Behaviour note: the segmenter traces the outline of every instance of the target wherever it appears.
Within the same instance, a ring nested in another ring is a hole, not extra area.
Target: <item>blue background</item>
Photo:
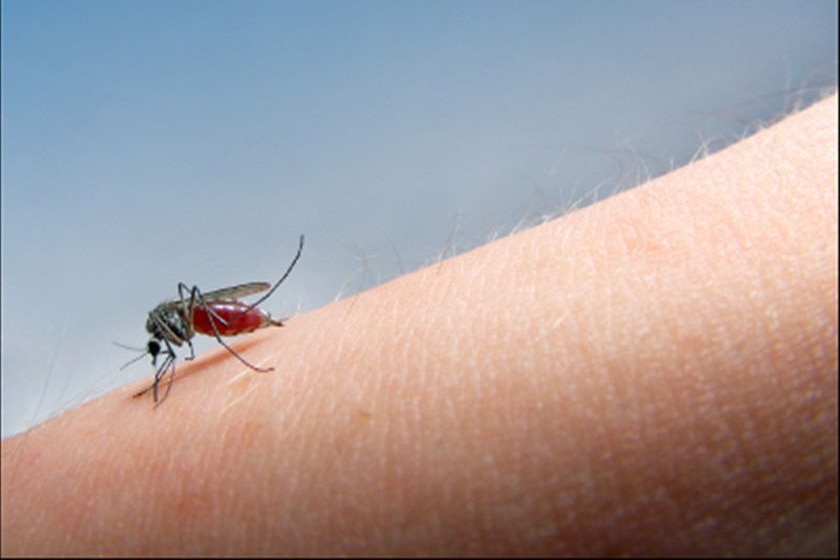
[[[175,295],[179,280],[210,290],[241,282],[277,279],[292,258],[300,232],[308,235],[299,269],[264,307],[281,317],[312,309],[408,271],[627,188],[683,164],[706,149],[715,151],[835,86],[837,77],[837,6],[835,1],[646,2],[534,1],[365,1],[7,0],[2,2],[2,434],[8,435],[111,388],[152,374],[145,360],[119,371],[134,354],[111,345],[113,340],[142,347],[146,314],[159,301]]]

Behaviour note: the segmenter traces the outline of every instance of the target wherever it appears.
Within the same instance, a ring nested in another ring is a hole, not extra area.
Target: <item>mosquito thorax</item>
[[[178,346],[192,338],[192,333],[190,327],[182,313],[182,305],[178,302],[164,302],[151,311],[147,320],[146,327],[147,332],[155,339],[162,340],[166,340]]]

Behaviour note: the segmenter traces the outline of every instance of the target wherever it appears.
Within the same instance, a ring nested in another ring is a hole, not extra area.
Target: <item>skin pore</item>
[[[222,348],[178,366],[178,379],[165,403],[155,409],[149,399],[131,399],[143,384],[123,387],[2,443],[2,555],[820,555],[837,554],[837,282],[837,96],[832,96],[718,153],[613,198],[421,270],[232,343],[251,364],[276,368],[270,373],[251,372]]]

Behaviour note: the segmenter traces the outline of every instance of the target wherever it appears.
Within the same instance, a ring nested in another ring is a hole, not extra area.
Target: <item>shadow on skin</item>
[[[182,380],[213,366],[227,360],[232,360],[237,363],[242,364],[226,348],[219,346],[216,351],[198,356],[191,360],[187,359],[176,359],[170,371],[163,376],[158,385],[158,393],[159,397],[154,407],[160,406],[168,397],[176,379]],[[246,356],[242,356],[245,351],[261,342],[257,337],[248,337],[227,344],[238,354],[247,360]],[[152,394],[153,384],[148,384],[142,389],[132,394],[132,398],[138,400]]]

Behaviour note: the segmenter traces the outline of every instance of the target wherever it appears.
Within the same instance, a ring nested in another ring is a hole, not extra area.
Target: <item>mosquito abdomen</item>
[[[273,325],[279,325],[279,321],[273,320],[268,312],[258,308],[250,308],[247,304],[237,301],[211,301],[202,306],[196,306],[193,310],[193,327],[196,332],[207,335],[233,336],[251,332],[255,330]]]

